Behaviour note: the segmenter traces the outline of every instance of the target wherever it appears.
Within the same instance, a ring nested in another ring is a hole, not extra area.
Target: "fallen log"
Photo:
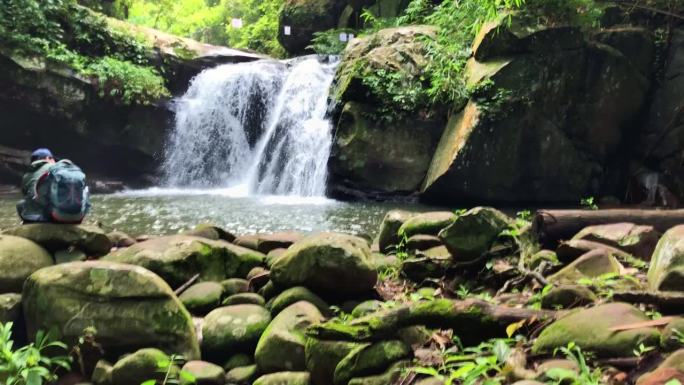
[[[533,231],[544,246],[553,247],[561,240],[566,240],[571,238],[586,226],[626,222],[642,225],[652,226],[662,233],[675,226],[684,223],[684,210],[632,209],[610,209],[608,210],[538,210],[533,221]]]
[[[613,293],[613,300],[635,304],[643,304],[652,305],[663,313],[672,314],[681,314],[684,307],[684,293],[676,292],[664,292],[658,291],[654,292],[646,291],[622,291]]]
[[[429,328],[452,329],[464,342],[470,341],[480,341],[490,338],[506,336],[506,328],[512,324],[527,320],[528,324],[555,319],[560,313],[554,311],[507,307],[473,299],[459,301],[446,299],[434,299],[436,300],[414,302],[391,309],[379,311],[351,321],[343,322],[335,319],[309,327],[307,335],[321,339],[336,340],[367,341],[381,339],[391,336],[399,330],[408,326],[423,325]]]

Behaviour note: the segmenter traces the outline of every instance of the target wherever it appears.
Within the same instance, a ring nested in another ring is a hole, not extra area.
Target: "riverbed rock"
[[[123,385],[140,384],[148,380],[153,380],[162,381],[165,377],[165,372],[160,369],[160,363],[169,362],[170,357],[161,350],[152,348],[144,348],[124,357],[113,366],[111,373],[111,377],[112,385]]]
[[[495,209],[487,207],[477,207],[456,216],[452,223],[447,227],[440,231],[439,236],[446,247],[452,254],[457,262],[468,262],[478,258],[491,247],[498,237],[499,234],[511,224],[511,219],[501,212]]]
[[[605,250],[609,253],[615,256],[620,260],[628,260],[631,256],[623,251],[614,247],[602,243],[579,239],[573,239],[567,241],[561,242],[556,251],[556,255],[559,261],[565,263],[570,263],[589,252],[598,249]]]
[[[542,308],[549,309],[555,309],[559,307],[566,309],[577,307],[585,306],[598,300],[597,296],[586,286],[576,285],[559,285],[561,286],[554,287],[543,297],[541,302]]]
[[[439,212],[428,212],[415,215],[408,219],[398,230],[398,234],[400,238],[404,237],[409,238],[415,235],[421,234],[424,235],[437,235],[442,230],[451,224],[456,217],[456,216],[453,212],[445,211],[441,211]]]
[[[255,353],[255,360],[261,373],[269,373],[281,371],[291,371],[306,370],[305,357],[305,345],[306,341],[305,330],[309,325],[322,321],[323,317],[320,311],[313,305],[304,301],[300,301],[286,308],[275,317],[259,340]]]
[[[183,292],[179,297],[180,300],[187,309],[193,314],[202,315],[207,313],[220,305],[223,292],[223,287],[220,283],[214,282],[202,282],[193,285]]]
[[[427,250],[432,248],[437,247],[442,245],[442,241],[437,236],[429,235],[425,235],[419,234],[411,237],[407,239],[406,244],[406,248],[409,250]]]
[[[205,317],[202,329],[203,340],[201,346],[207,357],[215,361],[226,357],[239,351],[249,352],[253,349],[260,337],[271,321],[271,315],[264,307],[251,304],[243,304],[239,305],[227,306],[213,310]]]
[[[257,250],[267,255],[271,251],[277,249],[286,249],[294,243],[302,239],[305,235],[302,233],[294,231],[286,231],[282,232],[279,232],[267,234],[258,234],[257,246]]]
[[[175,287],[182,285],[196,274],[200,274],[200,280],[219,281],[227,278],[244,277],[254,267],[263,263],[265,256],[258,252],[251,250],[223,241],[215,241],[204,238],[184,235],[174,235],[155,238],[139,243],[127,248],[118,250],[102,258],[103,260],[126,263],[142,266],[158,274],[170,284]]]
[[[660,238],[661,234],[651,226],[636,225],[632,223],[617,223],[613,224],[598,225],[586,227],[573,237],[573,239],[583,239],[606,244],[615,247],[643,260],[650,260],[652,254]]]
[[[346,341],[341,341],[321,340],[311,337],[306,340],[305,353],[306,369],[311,373],[311,381],[313,385],[329,385],[333,384],[335,370],[338,364],[353,350],[363,345],[359,343]]]
[[[381,374],[355,378],[349,381],[348,385],[379,385],[394,384],[400,379],[402,374],[410,367],[411,363],[410,361],[399,361],[393,365],[387,370]]]
[[[104,261],[90,261],[63,264],[44,268],[34,273],[27,279],[23,293],[24,311],[30,336],[38,330],[56,329],[59,338],[71,344],[75,343],[86,327],[95,327],[97,331],[97,340],[109,355],[133,351],[143,347],[156,347],[174,354],[182,354],[189,359],[199,358],[199,349],[197,339],[190,315],[167,284],[155,274],[141,267]]]
[[[187,362],[182,368],[181,370],[188,373],[194,377],[196,385],[223,385],[225,382],[225,371],[219,366],[208,362],[195,360]]]
[[[633,65],[631,58],[635,54],[652,60],[653,49],[635,46],[629,57],[612,47],[583,39],[579,29],[565,26],[521,25],[526,19],[514,17],[511,25],[500,24],[489,29],[490,46],[513,47],[507,37],[514,36],[515,49],[495,55],[478,54],[467,63],[465,83],[475,91],[463,109],[449,119],[422,187],[423,199],[434,202],[485,201],[503,203],[526,202],[577,202],[584,196],[618,195],[622,189],[617,177],[627,170],[630,155],[623,151],[622,145],[630,127],[644,105],[650,88],[650,78]],[[481,39],[475,41],[476,50],[481,52],[486,42]],[[518,37],[512,30],[523,31],[523,35]],[[532,36],[546,36],[554,38],[537,39]]]
[[[615,302],[575,311],[547,326],[538,337],[533,346],[533,353],[552,352],[555,348],[567,346],[570,342],[576,343],[582,350],[595,352],[599,357],[625,357],[633,355],[633,350],[642,343],[646,346],[654,346],[659,343],[660,335],[657,329],[647,327],[621,331],[612,331],[611,328],[621,325],[625,325],[651,320],[644,313],[632,305]]]
[[[211,223],[200,223],[193,228],[182,232],[181,235],[195,236],[209,239],[214,240],[223,240],[229,242],[233,242],[236,237],[235,235],[222,228]]]
[[[5,294],[0,294],[0,323],[14,322],[15,323],[19,320],[22,310],[22,298],[21,294],[15,293],[9,293]]]
[[[232,385],[253,384],[254,380],[256,379],[258,374],[256,365],[248,365],[236,367],[228,371],[225,378],[227,384]]]
[[[221,281],[221,285],[223,286],[223,292],[224,296],[228,296],[240,293],[244,293],[249,291],[249,281],[242,278],[231,278]]]
[[[394,340],[377,342],[372,344],[364,344],[354,349],[343,359],[339,363],[336,367],[334,374],[334,385],[341,385],[347,384],[353,377],[361,377],[380,374],[386,370],[392,364],[402,359],[408,358],[411,354],[410,350],[402,341]]]
[[[574,283],[583,278],[596,278],[602,275],[611,273],[615,274],[619,274],[623,269],[621,265],[613,255],[608,251],[604,249],[596,249],[586,253],[582,256],[548,278],[551,282]]]
[[[648,272],[648,282],[652,290],[677,291],[684,291],[684,225],[680,225],[672,228],[664,233],[659,242],[653,254]]]
[[[244,304],[252,304],[261,306],[265,306],[265,302],[264,298],[260,295],[256,293],[240,293],[227,297],[222,301],[222,305],[225,306]]]
[[[684,334],[684,318],[678,317],[668,323],[666,327],[662,330],[660,346],[667,351],[672,351],[677,349],[681,347],[680,336]]]
[[[103,230],[98,227],[86,225],[72,225],[45,223],[37,223],[33,224],[27,224],[11,229],[4,231],[5,234],[22,237],[33,241],[51,252],[68,249],[74,247],[90,255],[99,256],[109,253],[112,246],[111,241]]]
[[[310,385],[310,374],[307,372],[279,372],[277,373],[267,374],[260,377],[252,384],[254,385]]]
[[[28,276],[41,268],[49,266],[54,263],[52,256],[43,248],[31,240],[15,236],[7,235],[0,235],[0,293],[21,292],[24,282]]]
[[[639,377],[636,383],[638,385],[665,383],[671,378],[684,379],[684,349],[680,349],[671,354],[662,362],[658,365],[656,369]],[[659,378],[659,382],[655,380]]]
[[[271,312],[275,316],[283,310],[293,304],[301,301],[305,301],[312,304],[317,307],[322,314],[329,314],[330,310],[328,304],[322,299],[314,293],[305,287],[301,286],[297,286],[284,291],[268,302],[266,306]]]
[[[369,290],[376,284],[377,274],[371,262],[371,254],[368,244],[364,239],[350,235],[334,233],[321,233],[306,237],[294,244],[281,256],[273,263],[271,271],[271,280],[277,285],[285,288],[302,285],[307,287],[316,292],[320,291],[342,296],[364,292]]]
[[[117,248],[128,247],[136,243],[136,240],[127,234],[121,231],[113,231],[106,234],[109,239],[110,239],[112,246]]]
[[[390,251],[392,247],[396,247],[400,241],[398,234],[399,229],[410,217],[417,215],[417,213],[410,212],[402,210],[391,210],[386,213],[380,226],[380,227],[377,239],[379,250],[384,253]]]

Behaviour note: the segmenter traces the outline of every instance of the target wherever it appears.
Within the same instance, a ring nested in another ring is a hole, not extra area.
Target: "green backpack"
[[[86,183],[86,176],[78,166],[68,160],[61,160],[50,167],[45,176],[44,184],[46,193],[47,203],[46,207],[48,216],[52,221],[60,223],[81,223],[83,219],[90,209],[89,194],[89,190]]]

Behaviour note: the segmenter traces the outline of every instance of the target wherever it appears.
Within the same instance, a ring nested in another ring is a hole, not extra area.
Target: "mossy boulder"
[[[265,306],[265,302],[264,298],[260,295],[255,293],[238,293],[240,294],[235,294],[225,298],[222,302],[222,305],[226,306],[244,304],[252,304],[261,306]]]
[[[205,317],[202,329],[203,340],[201,344],[202,350],[209,359],[216,361],[226,357],[239,351],[249,352],[253,349],[260,337],[271,321],[271,315],[264,307],[251,304],[244,304],[222,307],[214,310]]]
[[[646,346],[654,346],[658,344],[660,339],[660,334],[657,329],[648,327],[619,331],[612,331],[613,327],[648,321],[649,319],[643,312],[631,305],[623,303],[609,303],[586,309],[577,310],[547,326],[538,337],[533,346],[533,353],[552,352],[556,348],[567,346],[571,342],[575,342],[582,350],[594,352],[600,357],[624,357],[633,355],[633,350],[643,343]]]
[[[680,342],[681,336],[684,336],[684,318],[678,317],[668,323],[666,327],[662,330],[661,341],[660,345],[666,350],[671,351],[681,347],[682,343]]]
[[[354,318],[358,318],[372,313],[380,310],[383,308],[384,302],[376,300],[369,300],[362,302],[353,308],[351,314]]]
[[[311,337],[306,340],[305,351],[306,369],[311,375],[311,381],[313,385],[329,385],[333,384],[335,370],[338,364],[354,349],[362,345],[360,343],[345,341],[321,340]]]
[[[322,321],[323,317],[320,311],[313,305],[304,301],[300,301],[284,309],[275,317],[259,340],[255,352],[255,360],[260,372],[267,373],[282,371],[297,371],[306,369],[305,358],[305,345],[306,341],[305,330],[309,325]]]
[[[652,254],[660,238],[661,234],[651,226],[638,225],[631,223],[616,223],[612,224],[599,225],[586,227],[573,237],[573,239],[583,239],[606,244],[615,247],[643,260],[650,260]]]
[[[136,243],[136,240],[127,234],[121,231],[113,231],[106,234],[109,239],[111,243],[113,248],[119,248],[128,247]]]
[[[336,385],[345,385],[353,378],[381,374],[391,365],[400,360],[410,357],[411,353],[410,349],[401,341],[395,340],[377,342],[372,344],[363,344],[353,349],[345,358],[340,361],[335,370],[333,383]]]
[[[233,368],[227,372],[225,377],[226,383],[230,385],[234,385],[253,384],[254,380],[257,378],[258,374],[256,365],[247,365]]]
[[[172,286],[180,286],[199,273],[202,280],[213,281],[220,281],[227,278],[244,277],[254,267],[262,264],[265,258],[264,254],[223,241],[215,241],[204,238],[184,235],[174,235],[155,238],[139,243],[127,248],[118,250],[102,258],[104,260],[132,264],[142,266],[158,274]]]
[[[401,377],[405,370],[411,366],[411,361],[400,361],[393,365],[383,373],[381,374],[355,378],[349,381],[348,385],[384,385],[396,383]]]
[[[574,283],[583,278],[596,278],[606,274],[618,274],[622,271],[622,266],[612,254],[607,249],[596,249],[590,251],[549,277],[548,279],[553,282]]]
[[[447,248],[451,253],[456,261],[461,262],[468,262],[478,258],[484,253],[488,251],[503,230],[507,229],[511,223],[511,219],[501,212],[495,209],[487,207],[477,207],[458,215],[448,227],[439,232],[439,237]]]
[[[554,287],[546,293],[542,299],[541,304],[544,309],[553,309],[560,307],[565,309],[584,306],[591,304],[598,300],[597,296],[586,286],[576,285],[563,285]]]
[[[182,368],[181,370],[188,373],[194,377],[196,385],[223,385],[225,382],[225,371],[219,366],[208,362],[195,360],[187,362]]]
[[[453,264],[452,258],[447,251],[446,255],[438,256],[427,256],[411,257],[401,262],[401,273],[414,282],[419,282],[429,278],[438,278],[443,277],[447,269]]]
[[[271,279],[274,284],[285,288],[302,285],[307,287],[317,292],[333,293],[340,296],[358,294],[369,290],[376,284],[377,274],[371,262],[371,254],[368,244],[364,239],[350,235],[334,233],[322,233],[309,236],[294,244],[272,264]]]
[[[671,354],[652,371],[644,374],[637,379],[636,384],[639,385],[647,385],[666,384],[670,379],[674,378],[678,380],[684,380],[684,349],[680,349]]]
[[[317,295],[305,287],[301,286],[297,286],[286,290],[279,294],[267,303],[266,307],[271,311],[273,315],[276,315],[284,309],[297,302],[301,301],[305,301],[310,303],[317,307],[322,314],[327,314],[331,312],[327,303]]]
[[[209,239],[214,240],[223,240],[229,242],[233,242],[236,237],[231,233],[222,228],[211,223],[200,223],[193,228],[182,232],[181,235],[195,236]]]
[[[109,253],[112,247],[112,242],[104,231],[100,227],[85,225],[72,225],[45,223],[38,223],[34,224],[27,224],[2,232],[5,234],[22,237],[30,240],[42,246],[52,252],[68,249],[74,247],[90,255],[99,256]]]
[[[21,292],[25,279],[35,271],[54,264],[52,256],[42,247],[30,240],[20,237],[8,235],[0,235],[0,293]]]
[[[113,365],[109,362],[105,360],[101,359],[96,363],[95,367],[91,376],[91,380],[94,385],[112,385],[112,377]]]
[[[228,296],[236,294],[248,292],[249,290],[249,283],[246,279],[240,278],[230,278],[225,280],[221,281],[221,285],[223,286],[223,292],[224,296]]]
[[[122,358],[112,367],[111,376],[112,385],[125,385],[140,384],[148,380],[156,380],[160,382],[165,378],[165,371],[160,370],[161,364],[170,362],[170,357],[161,350],[152,348],[144,348]]]
[[[104,261],[89,261],[63,264],[44,268],[34,273],[27,279],[23,293],[23,304],[29,335],[33,335],[37,330],[56,330],[59,338],[71,344],[76,343],[86,327],[94,327],[97,331],[97,340],[110,355],[131,351],[144,347],[155,347],[174,354],[182,354],[189,359],[199,358],[199,347],[190,315],[167,284],[157,275],[141,267]]]
[[[258,234],[257,247],[258,251],[267,254],[273,250],[278,249],[286,249],[294,243],[300,240],[305,236],[303,233],[294,231],[285,231],[283,232],[278,232],[267,234]]]
[[[310,385],[310,374],[307,372],[293,372],[281,372],[263,375],[254,381],[253,385]]]
[[[453,212],[445,211],[438,211],[434,212],[428,212],[415,215],[405,221],[398,231],[398,234],[400,238],[406,237],[407,239],[415,235],[421,234],[424,235],[437,235],[441,231],[452,223],[456,216]]]
[[[657,246],[653,254],[648,272],[648,281],[651,289],[655,290],[672,291],[684,291],[684,225],[680,225],[672,228],[664,233]]]
[[[411,237],[407,239],[406,244],[406,249],[416,251],[423,251],[442,246],[442,242],[440,238],[432,235],[427,235],[419,234]]]
[[[233,355],[223,364],[223,369],[227,372],[235,368],[249,366],[255,363],[251,354],[241,353],[237,354]]]
[[[398,234],[399,228],[410,218],[416,215],[416,213],[400,210],[390,210],[385,215],[379,229],[377,240],[380,251],[384,253],[390,251],[392,247],[398,245],[400,241]]]
[[[22,307],[22,298],[21,294],[13,293],[8,293],[6,294],[0,294],[0,323],[14,322],[15,323],[18,321],[21,315]]]
[[[223,287],[220,283],[214,282],[202,282],[191,286],[180,295],[179,298],[185,307],[193,314],[203,315],[220,305],[223,292]]]

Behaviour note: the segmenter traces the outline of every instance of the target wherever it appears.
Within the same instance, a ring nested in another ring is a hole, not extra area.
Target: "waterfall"
[[[163,171],[167,185],[173,187],[228,188],[241,187],[250,194],[277,195],[321,196],[325,194],[327,167],[332,138],[332,125],[327,117],[328,94],[337,64],[333,62],[326,63],[317,57],[305,57],[286,62],[266,61],[224,65],[203,71],[193,79],[187,92],[175,102],[176,110],[175,127],[167,142]]]

